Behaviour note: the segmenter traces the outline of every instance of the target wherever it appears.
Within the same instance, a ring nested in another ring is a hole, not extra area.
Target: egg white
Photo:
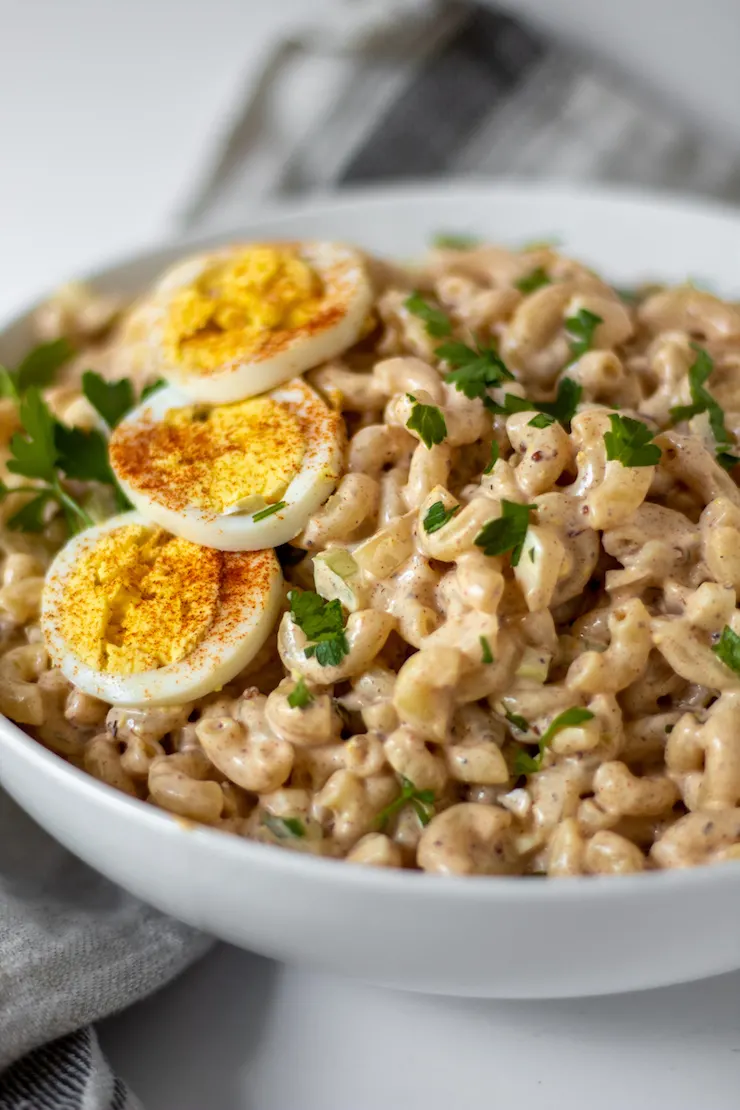
[[[115,449],[110,456],[120,485],[133,505],[148,519],[157,523],[170,532],[200,545],[227,551],[248,551],[277,546],[290,541],[304,529],[310,517],[332,493],[338,482],[343,468],[344,440],[341,422],[337,421],[335,432],[319,435],[306,443],[306,450],[298,471],[281,498],[286,506],[261,520],[255,520],[254,515],[267,505],[264,501],[241,511],[230,505],[219,515],[193,504],[175,511],[129,480],[118,465]],[[267,395],[275,401],[295,404],[299,418],[314,426],[326,422],[327,407],[317,393],[301,379],[295,379]],[[192,400],[173,388],[163,388],[152,395],[118,426],[122,435],[128,425],[161,420],[169,410],[190,405]]]
[[[148,523],[139,513],[130,512],[115,517],[72,538],[56,556],[48,572],[42,597],[41,622],[44,638],[52,660],[70,682],[85,693],[114,705],[139,706],[177,705],[201,697],[231,681],[257,654],[276,623],[283,595],[282,573],[274,551],[264,551],[244,555],[243,559],[253,559],[265,580],[259,589],[253,587],[227,606],[220,605],[207,635],[184,659],[159,668],[132,674],[102,673],[84,662],[74,651],[60,632],[57,621],[64,603],[64,586],[77,563],[105,533],[129,525],[140,525]]]
[[[153,290],[153,303],[158,306],[159,323],[152,328],[150,342],[157,373],[194,400],[215,404],[241,400],[264,393],[318,365],[339,355],[357,341],[373,299],[372,289],[362,257],[356,250],[342,244],[327,242],[306,242],[298,244],[300,255],[324,281],[327,294],[341,313],[336,321],[313,333],[307,333],[305,327],[297,327],[294,334],[277,353],[245,361],[233,360],[217,371],[200,373],[172,363],[165,353],[163,339],[165,318],[173,295],[192,284],[210,267],[245,249],[249,244],[236,244],[180,261],[163,275]]]

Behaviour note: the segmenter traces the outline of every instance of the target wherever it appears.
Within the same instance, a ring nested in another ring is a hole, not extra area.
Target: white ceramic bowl
[[[227,941],[265,954],[398,987],[430,992],[493,997],[555,997],[617,992],[676,983],[740,968],[740,865],[730,864],[698,870],[625,877],[556,880],[439,878],[418,873],[384,871],[313,859],[205,829],[194,829],[152,807],[126,797],[64,763],[7,721],[0,720],[0,782],[35,819],[75,854],[144,900]],[[238,236],[317,236],[351,240],[399,258],[418,253],[436,230],[474,231],[508,244],[558,234],[567,249],[593,263],[618,282],[651,276],[711,278],[728,294],[739,288],[740,220],[732,213],[655,199],[541,187],[447,184],[348,195],[268,214],[239,229]],[[179,243],[113,267],[94,277],[96,285],[107,290],[135,291],[192,244]],[[0,337],[0,361],[16,358],[29,342],[28,320],[18,319]]]

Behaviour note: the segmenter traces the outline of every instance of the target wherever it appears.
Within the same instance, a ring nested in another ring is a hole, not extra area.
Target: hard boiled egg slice
[[[226,551],[245,551],[277,546],[294,538],[304,528],[311,514],[327,499],[341,476],[345,436],[343,421],[303,380],[297,379],[267,395],[228,405],[194,405],[178,391],[166,388],[156,392],[117,427],[110,440],[110,462],[126,495],[140,512],[169,531],[193,542]]]
[[[367,318],[373,295],[361,254],[345,245],[328,242],[286,242],[232,245],[185,260],[166,272],[152,291],[155,321],[150,334],[153,359],[161,375],[196,401],[226,403],[261,394],[346,350],[357,341]]]
[[[51,659],[74,685],[86,693],[115,705],[150,706],[178,704],[203,696],[233,679],[259,651],[276,622],[282,599],[282,574],[274,551],[266,550],[235,554],[199,547],[146,522],[137,512],[120,515],[71,539],[55,558],[47,575],[42,598],[42,630]]]

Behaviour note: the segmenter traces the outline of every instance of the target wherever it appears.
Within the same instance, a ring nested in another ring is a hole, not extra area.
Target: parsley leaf
[[[77,427],[68,427],[55,419],[36,384],[26,384],[20,398],[19,414],[23,430],[11,438],[8,470],[12,473],[43,482],[47,488],[39,489],[35,497],[13,516],[9,522],[11,528],[35,532],[45,527],[44,510],[49,500],[55,500],[63,510],[70,533],[93,524],[92,518],[61,484],[60,473],[73,480],[102,482],[115,488],[121,509],[129,507],[129,503],[118,486],[109,461],[106,438],[98,430],[86,431]],[[64,356],[69,357],[67,350],[56,345],[50,354],[46,349],[43,355],[33,354],[20,366],[15,382],[23,384],[33,379],[44,381]]]
[[[526,719],[519,715],[511,713],[505,706],[504,711],[506,721],[519,731],[525,732],[529,730],[529,724]]]
[[[16,381],[14,373],[0,364],[0,399],[6,399],[18,400],[18,395]]]
[[[29,501],[8,519],[7,524],[8,528],[14,531],[22,531],[32,533],[37,533],[42,531],[46,525],[46,521],[44,511],[49,501],[53,499],[53,494],[49,491],[42,491]]]
[[[501,499],[502,514],[500,518],[487,522],[476,537],[474,542],[488,556],[496,556],[511,550],[511,564],[514,568],[519,562],[526,533],[529,526],[529,513],[536,509],[536,505],[523,505]]]
[[[534,406],[539,412],[552,416],[564,426],[566,430],[570,432],[570,425],[582,395],[582,386],[570,378],[566,377],[559,382],[555,400],[550,402],[538,402]]]
[[[488,407],[494,412],[506,416],[521,412],[534,411],[552,418],[547,424],[557,420],[569,431],[571,422],[581,398],[583,388],[571,378],[564,378],[559,382],[556,398],[552,401],[537,402],[527,398],[523,398],[511,393],[506,393],[502,404],[491,402]],[[529,423],[536,427],[544,427],[548,425],[540,421],[536,417]]]
[[[488,388],[500,385],[503,380],[514,380],[514,376],[493,347],[485,347],[479,344],[474,348],[458,341],[451,341],[439,346],[436,351],[437,356],[447,362],[452,368],[445,376],[445,381],[453,385],[470,399],[479,398],[490,408],[493,404],[487,393]]]
[[[20,417],[25,433],[16,433],[11,437],[10,448],[12,457],[7,465],[9,471],[23,476],[53,482],[56,476],[57,449],[55,445],[55,420],[36,387],[30,387],[20,404]]]
[[[528,426],[534,427],[539,429],[543,429],[548,427],[555,423],[555,417],[544,413],[538,413],[533,419],[528,422]]]
[[[700,413],[706,412],[717,447],[716,456],[718,462],[726,469],[731,469],[740,461],[735,454],[726,450],[734,445],[725,424],[723,411],[720,405],[704,386],[714,369],[714,363],[708,352],[696,344],[692,344],[697,356],[688,373],[689,386],[692,399],[692,405],[675,406],[670,411],[671,418],[675,423],[688,419]]]
[[[555,717],[539,741],[542,746],[547,746],[558,732],[566,728],[576,726],[594,718],[594,713],[586,709],[578,707],[574,707],[563,712]]]
[[[291,692],[288,696],[287,700],[290,707],[303,709],[314,701],[314,697],[307,688],[304,677],[300,677]]]
[[[418,790],[410,779],[401,776],[401,794],[377,815],[376,820],[379,830],[383,831],[392,817],[407,804],[411,804],[421,824],[426,827],[433,815],[433,808],[435,801],[434,791],[428,789]]]
[[[54,429],[54,441],[58,452],[57,465],[69,478],[84,481],[96,481],[106,484],[115,485],[115,480],[108,457],[107,442],[104,436],[97,430],[86,431],[78,427],[67,427],[57,422]]]
[[[494,664],[494,657],[487,637],[481,635],[479,638],[481,649],[481,662],[484,664]]]
[[[655,434],[641,421],[617,414],[610,414],[611,431],[604,433],[607,459],[611,461],[619,461],[623,466],[640,467],[656,465],[661,457],[661,449],[651,442]]]
[[[520,774],[529,774],[540,770],[546,749],[557,733],[566,728],[576,726],[592,719],[595,715],[591,711],[578,707],[574,707],[556,716],[539,740],[539,753],[534,757],[523,749],[516,754],[515,761],[515,773]]]
[[[428,449],[443,442],[447,434],[446,422],[442,413],[438,407],[421,403],[411,394],[406,395],[413,403],[411,415],[406,423],[406,427],[417,432],[421,440]]]
[[[343,618],[340,602],[336,599],[326,603],[317,593],[308,590],[302,591],[292,590],[288,596],[291,606],[291,616],[310,640],[318,640],[322,635],[335,633],[343,629]]]
[[[580,309],[577,315],[565,319],[565,328],[569,336],[571,356],[569,364],[573,363],[591,348],[596,328],[603,322],[602,318],[586,309]]]
[[[76,350],[66,338],[58,339],[38,345],[27,354],[18,367],[14,376],[17,393],[20,397],[32,386],[42,388],[51,384],[58,370],[71,359]]]
[[[292,591],[288,595],[291,607],[291,617],[313,644],[305,648],[304,653],[307,658],[315,657],[321,666],[337,666],[349,651],[341,605],[337,598],[327,603],[313,591]]]
[[[286,507],[287,502],[283,501],[279,501],[260,510],[252,515],[253,521],[258,522],[270,516]]]
[[[297,818],[285,817],[278,817],[267,813],[262,814],[262,824],[270,830],[273,834],[279,838],[284,839],[288,837],[301,838],[305,837],[305,828],[302,821]]]
[[[516,289],[525,294],[529,294],[546,285],[551,284],[551,280],[544,269],[541,267],[537,267],[530,273],[517,280],[514,284]]]
[[[530,411],[535,411],[537,406],[534,402],[526,398],[522,398],[515,394],[511,393],[505,393],[503,403],[499,404],[492,401],[486,405],[493,412],[500,415],[510,415],[521,412]]]
[[[345,633],[342,632],[332,637],[327,637],[316,644],[306,648],[304,654],[308,658],[315,656],[320,666],[338,666],[349,651],[349,647]]]
[[[517,777],[534,773],[540,770],[541,760],[539,756],[532,756],[525,748],[521,747],[516,752],[514,759],[514,773]]]
[[[452,333],[452,325],[448,316],[439,308],[433,305],[419,292],[414,292],[405,300],[404,304],[408,311],[424,321],[427,334],[432,337],[437,338],[448,336]]]
[[[720,639],[712,648],[713,653],[721,660],[721,662],[736,673],[740,674],[740,637],[726,624],[722,631]]]
[[[134,405],[134,392],[130,381],[126,378],[111,383],[94,371],[88,370],[83,374],[82,381],[83,393],[92,406],[111,430],[116,427],[119,422]]]
[[[481,243],[481,239],[471,235],[452,233],[446,233],[442,232],[435,235],[432,241],[432,246],[442,249],[467,250],[473,249]]]
[[[74,348],[65,337],[38,345],[27,354],[15,371],[0,366],[0,397],[19,400],[27,390],[34,386],[42,388],[51,384],[57,372],[75,353]]]
[[[459,504],[449,509],[445,508],[443,502],[437,500],[430,508],[424,517],[423,524],[424,530],[429,534],[436,532],[446,524],[460,509]]]
[[[489,462],[483,471],[483,474],[489,474],[493,471],[495,464],[499,459],[500,451],[498,442],[494,439],[491,444],[491,457]]]
[[[140,401],[142,402],[149,398],[152,394],[167,386],[167,380],[160,378],[155,381],[150,383],[143,388],[140,397]]]

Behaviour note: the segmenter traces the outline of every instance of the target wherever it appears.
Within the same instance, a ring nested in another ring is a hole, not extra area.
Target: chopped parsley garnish
[[[429,534],[436,532],[446,524],[460,509],[459,505],[454,506],[450,509],[446,509],[442,501],[436,501],[429,509],[424,518],[423,523],[424,530]]]
[[[447,434],[446,422],[442,413],[438,407],[421,403],[411,394],[406,395],[413,403],[411,415],[406,423],[406,427],[417,432],[421,440],[428,449],[443,442]]]
[[[565,328],[569,336],[571,357],[570,356],[569,365],[577,360],[591,348],[596,328],[603,322],[602,318],[586,309],[580,309],[576,315],[565,319]]]
[[[289,837],[298,838],[303,838],[306,834],[304,824],[299,818],[284,817],[278,817],[267,813],[262,814],[262,824],[266,827],[276,836],[282,839]]]
[[[116,427],[134,406],[136,402],[132,385],[128,379],[121,379],[117,381],[108,381],[97,372],[88,370],[83,374],[82,383],[83,393],[92,406],[111,430]],[[142,402],[168,384],[164,379],[158,379],[143,388],[140,397],[140,402]]]
[[[514,773],[517,777],[534,773],[541,769],[541,760],[540,756],[532,756],[523,746],[516,751],[514,759]]]
[[[46,506],[53,501],[62,509],[70,535],[94,523],[92,517],[63,484],[63,478],[86,482],[93,481],[113,487],[120,509],[130,508],[129,502],[119,487],[109,461],[106,437],[98,429],[88,430],[64,424],[53,416],[41,393],[41,388],[51,383],[56,372],[75,352],[68,340],[58,340],[36,348],[27,355],[15,372],[0,368],[0,394],[18,400],[22,430],[11,438],[8,469],[11,473],[41,482],[43,486],[0,487],[0,501],[11,492],[33,493],[34,497],[7,521],[10,529],[37,532],[46,525]],[[96,373],[89,371],[83,375],[83,393],[109,426],[113,427],[133,404],[133,392],[129,381],[109,383]]]
[[[740,674],[740,637],[726,624],[722,630],[719,642],[712,647],[713,652],[721,661],[721,662],[736,673]]]
[[[533,756],[523,748],[516,753],[514,768],[517,775],[533,773],[541,769],[545,751],[556,734],[566,728],[576,726],[592,719],[595,715],[591,711],[578,707],[574,707],[558,715],[551,723],[538,742],[539,749],[537,755]]]
[[[168,385],[167,380],[160,378],[152,382],[151,382],[143,388],[140,397],[140,401],[142,402],[146,400],[153,394],[157,392]]]
[[[489,406],[493,412],[506,416],[521,412],[535,411],[549,418],[546,422],[536,417],[528,423],[536,427],[546,427],[557,419],[569,432],[571,422],[581,398],[583,388],[571,378],[564,378],[559,382],[556,398],[552,401],[537,402],[511,393],[506,393],[502,404],[491,402]]]
[[[569,431],[571,422],[574,416],[582,394],[582,386],[570,378],[566,377],[559,382],[555,400],[548,402],[538,402],[534,406],[539,412],[552,416]]]
[[[470,235],[443,232],[437,234],[433,237],[432,244],[434,247],[442,249],[469,250],[473,249],[481,243],[480,238]]]
[[[707,351],[696,344],[691,344],[697,356],[688,373],[688,378],[692,404],[673,407],[670,411],[671,418],[675,423],[689,419],[698,414],[706,412],[716,445],[716,458],[720,465],[727,469],[734,467],[740,459],[728,449],[735,447],[725,424],[724,413],[720,405],[704,386],[714,369],[713,360]]]
[[[513,567],[517,566],[521,557],[522,549],[529,523],[529,513],[536,509],[536,505],[523,505],[503,499],[501,500],[502,516],[486,523],[476,537],[474,542],[488,556],[495,556],[511,551],[510,561]]]
[[[487,637],[481,635],[479,638],[481,649],[481,662],[484,664],[494,664],[494,657]]]
[[[537,407],[535,402],[512,393],[505,393],[503,403],[490,402],[487,407],[494,413],[506,416],[521,412],[536,411]]]
[[[525,294],[529,294],[546,285],[551,284],[551,280],[544,269],[541,267],[537,267],[530,273],[517,280],[515,284],[516,289]]]
[[[312,643],[303,651],[307,658],[315,657],[321,666],[338,666],[349,651],[349,646],[346,636],[341,605],[337,599],[327,602],[313,591],[301,591],[291,590],[288,595],[291,608],[291,617]]]
[[[509,370],[494,348],[477,344],[475,348],[458,341],[451,341],[438,347],[436,351],[437,356],[447,362],[452,369],[445,375],[445,382],[452,384],[469,399],[480,398],[487,407],[492,407],[493,403],[487,393],[488,389],[499,385],[505,380],[514,380],[514,376]]]
[[[291,692],[288,696],[287,700],[290,707],[302,709],[306,707],[314,701],[314,697],[307,688],[304,677],[300,677]]]
[[[426,826],[433,815],[433,808],[435,801],[434,792],[430,789],[418,790],[408,778],[401,776],[401,793],[377,815],[376,822],[379,829],[383,831],[391,818],[407,804],[412,806],[422,826]]]
[[[528,426],[534,427],[539,429],[543,429],[548,427],[555,423],[555,417],[544,413],[538,413],[533,419],[528,422]]]
[[[449,336],[452,332],[452,324],[448,316],[439,308],[430,303],[420,292],[414,292],[405,300],[404,304],[408,311],[424,321],[427,334],[431,337],[438,338]]]
[[[59,452],[55,444],[55,420],[37,388],[32,387],[20,403],[20,418],[26,434],[16,433],[12,436],[10,445],[12,458],[8,463],[8,471],[28,478],[39,479],[52,483],[57,480],[57,464],[59,460]]]
[[[10,443],[11,458],[6,466],[11,473],[45,483],[43,487],[23,486],[10,489],[4,485],[0,489],[0,499],[10,492],[29,492],[36,496],[8,520],[8,526],[15,530],[40,531],[45,524],[43,511],[49,501],[55,501],[63,511],[70,535],[94,523],[90,516],[62,485],[62,476],[85,481],[94,480],[115,486],[115,479],[108,460],[105,437],[99,432],[67,427],[54,418],[36,386],[29,386],[20,401],[20,417],[24,432],[14,434]]]
[[[641,421],[617,414],[610,414],[611,431],[604,433],[607,460],[616,461],[627,467],[642,467],[656,465],[661,459],[661,449],[652,442],[655,433]]]
[[[83,394],[112,431],[122,419],[135,404],[133,388],[129,379],[123,379],[113,382],[106,381],[100,374],[88,370],[83,374],[82,381]]]
[[[105,437],[98,431],[87,431],[79,427],[69,427],[57,422],[54,432],[54,440],[58,453],[58,464],[68,478],[81,481],[97,481],[104,484],[115,485],[115,480],[108,457],[107,443]]]
[[[534,546],[528,549],[528,555],[531,563],[535,563],[536,554]]]
[[[491,454],[490,461],[484,469],[482,474],[490,474],[493,470],[495,465],[499,458],[500,452],[498,441],[493,440],[491,444]]]
[[[13,370],[0,366],[0,397],[4,397],[19,400],[30,387],[44,388],[52,383],[56,373],[75,353],[74,348],[67,339],[61,338],[37,346],[26,355],[17,368]]]
[[[511,713],[505,706],[504,708],[504,712],[507,722],[520,732],[527,732],[529,729],[529,724],[526,719],[519,715]]]
[[[284,501],[280,501],[264,508],[253,514],[252,518],[254,522],[258,522],[270,516],[284,508],[288,504]]]

